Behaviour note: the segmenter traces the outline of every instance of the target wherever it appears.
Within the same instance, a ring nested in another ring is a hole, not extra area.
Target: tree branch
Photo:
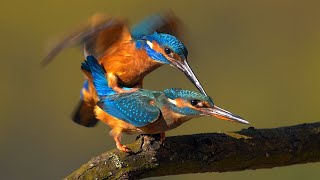
[[[135,142],[129,146],[135,153],[130,154],[121,152],[115,149],[104,153],[92,159],[70,175],[65,179],[139,179],[147,177],[192,173],[237,171],[251,169],[269,168],[320,161],[320,122],[316,123],[306,124],[270,129],[255,129],[251,127],[238,132],[226,133],[220,133],[200,134],[170,137],[166,139],[163,145],[160,144],[158,135],[140,135]]]

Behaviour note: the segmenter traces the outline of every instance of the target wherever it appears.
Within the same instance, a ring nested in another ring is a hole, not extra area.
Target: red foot
[[[124,152],[131,152],[132,150],[126,146],[121,144],[122,143],[116,143],[117,148],[121,151]]]

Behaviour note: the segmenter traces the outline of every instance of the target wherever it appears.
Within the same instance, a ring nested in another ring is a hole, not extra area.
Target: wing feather
[[[50,50],[46,57],[42,60],[41,64],[46,65],[51,62],[53,58],[59,54],[62,50],[68,47],[76,45],[82,45],[85,49],[85,53],[92,55],[99,59],[109,47],[119,40],[124,37],[128,39],[128,36],[123,36],[124,32],[128,31],[127,23],[123,20],[118,19],[110,17],[100,14],[96,14],[89,19],[89,21],[80,27],[75,31],[71,33],[63,39]]]
[[[181,20],[171,12],[165,12],[167,13],[157,14],[148,17],[142,21],[138,24],[134,26],[131,30],[132,37],[135,39],[139,39],[143,36],[154,33],[154,32],[170,34],[177,37],[177,38],[182,39],[183,34],[182,36],[183,25]]]
[[[159,108],[151,103],[155,99],[140,94],[139,92],[135,92],[129,93],[124,94],[114,95],[114,97],[108,96],[100,101],[97,105],[109,114],[116,117],[137,127],[142,127],[155,121],[160,116],[160,112]]]

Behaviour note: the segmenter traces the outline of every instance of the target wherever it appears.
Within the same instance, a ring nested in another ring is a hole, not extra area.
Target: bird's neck
[[[163,118],[165,121],[169,129],[172,129],[177,127],[186,122],[192,118],[191,116],[187,116],[174,111],[170,108],[167,106],[163,106],[161,109],[161,111]]]
[[[162,64],[150,58],[145,49],[141,48],[136,48],[138,45],[131,42],[127,42],[129,43],[124,44],[116,50],[113,54],[109,56],[105,56],[101,61],[105,64],[105,69],[107,73],[114,73],[119,79],[119,84],[128,87],[141,87],[142,81],[145,76],[154,70],[162,65]]]
[[[147,53],[144,49],[139,49],[135,52],[137,52],[137,56],[135,59],[134,66],[136,67],[131,67],[131,68],[136,70],[141,78],[145,76],[156,69],[162,65],[163,64],[159,62],[154,60],[153,58],[148,55],[148,51]]]

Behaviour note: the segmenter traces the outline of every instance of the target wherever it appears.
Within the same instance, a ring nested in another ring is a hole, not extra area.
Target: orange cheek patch
[[[168,57],[168,56],[164,51],[163,49],[157,42],[153,41],[152,44],[152,49],[160,53],[165,56],[168,60],[172,59],[172,57]],[[173,58],[174,59],[180,61],[181,61],[181,58],[178,54],[174,53]]]
[[[189,103],[188,104],[185,100],[181,98],[177,98],[176,100],[175,98],[176,106],[179,107],[186,107],[190,106]]]
[[[164,51],[163,50],[157,42],[153,41],[152,43],[153,45],[152,49],[156,51],[162,53],[160,54],[164,54]]]

